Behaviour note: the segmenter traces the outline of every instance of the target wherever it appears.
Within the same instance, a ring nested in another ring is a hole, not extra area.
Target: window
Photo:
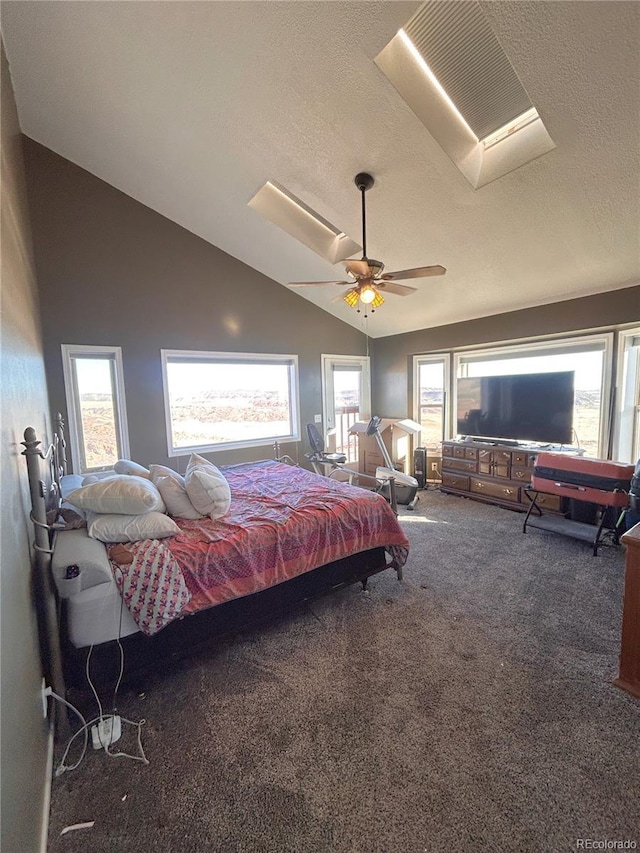
[[[414,361],[414,408],[415,418],[421,425],[421,442],[431,456],[441,456],[441,444],[445,435],[446,413],[445,407],[449,378],[449,355],[435,355],[417,357]]]
[[[365,356],[347,356],[322,354],[323,405],[326,434],[325,446],[329,451],[347,454],[347,463],[356,463],[358,459],[358,442],[357,435],[349,433],[349,429],[358,421],[370,419],[370,371],[369,358]]]
[[[111,469],[119,458],[129,458],[129,447],[124,392],[121,349],[117,347],[62,345],[63,366],[69,426],[69,434],[74,471],[78,473],[100,472]]]
[[[575,394],[573,415],[574,443],[580,445],[590,456],[608,458],[607,451],[609,441],[613,334],[605,333],[557,340],[550,339],[491,348],[414,356],[414,418],[422,424],[422,443],[435,454],[441,436],[455,439],[457,402],[457,378],[468,377],[537,373],[573,370],[575,374]],[[626,396],[630,424],[624,437],[629,451],[633,428],[633,389]],[[630,346],[636,338],[630,332],[627,363],[632,366],[633,356]]]
[[[634,462],[640,458],[640,328],[620,332],[618,363],[618,385],[616,397],[617,405],[617,432],[614,453],[615,458],[621,461]]]
[[[177,456],[197,452],[267,445],[276,441],[294,441],[299,439],[298,368],[296,355],[273,355],[162,350],[163,381],[169,456]]]
[[[553,341],[549,341],[456,354],[454,376],[459,377],[470,377],[538,373],[570,370],[575,371],[575,389],[573,419],[574,443],[582,448],[591,456],[606,458],[609,423],[612,334]]]

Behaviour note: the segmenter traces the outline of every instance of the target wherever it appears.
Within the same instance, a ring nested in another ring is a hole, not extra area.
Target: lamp
[[[362,302],[366,306],[370,306],[372,312],[383,304],[385,300],[376,288],[369,284],[359,289],[355,287],[351,289],[342,297],[349,307],[354,308],[359,312],[358,302]]]

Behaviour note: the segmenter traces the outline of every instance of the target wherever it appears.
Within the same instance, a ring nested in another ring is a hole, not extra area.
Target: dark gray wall
[[[160,349],[293,353],[299,356],[302,426],[322,411],[320,357],[322,352],[361,355],[366,353],[366,336],[312,304],[30,139],[25,138],[25,154],[42,308],[46,366],[52,410],[66,411],[60,344],[120,345],[123,350],[124,374],[132,458],[140,463],[170,463],[167,456],[160,355]],[[271,456],[270,447],[210,455],[213,461],[221,464]],[[302,459],[308,449],[304,436],[299,446],[283,445],[283,450]]]
[[[545,335],[560,335],[598,328],[610,328],[618,325],[640,321],[640,286],[585,297],[419,331],[376,339],[372,343],[372,410],[384,417],[405,417],[411,414],[412,398],[412,355],[434,352],[446,352],[459,347],[474,346],[518,340]]]
[[[42,669],[39,652],[37,623],[32,591],[35,586],[29,549],[33,533],[28,517],[30,506],[27,472],[21,444],[25,428],[32,425],[43,440],[50,436],[37,292],[34,273],[19,125],[8,66],[2,45],[1,54],[1,138],[2,160],[1,227],[2,254],[1,331],[1,462],[2,466],[1,511],[1,685],[1,802],[2,810],[0,847],[4,853],[35,853],[39,850],[44,816],[48,738],[48,724],[43,718],[40,692]]]

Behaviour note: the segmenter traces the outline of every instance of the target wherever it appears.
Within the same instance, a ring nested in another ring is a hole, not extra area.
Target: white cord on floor
[[[123,757],[149,764],[143,749],[141,737],[141,728],[145,723],[144,719],[136,722],[120,716],[120,721],[137,727],[138,755],[132,755],[123,751],[113,752],[109,750],[110,742],[103,742],[100,732],[100,724],[117,716],[116,699],[124,671],[124,650],[120,641],[123,607],[122,597],[117,642],[120,654],[120,669],[113,696],[113,713],[105,715],[101,700],[90,676],[90,662],[94,645],[90,646],[87,656],[85,669],[86,677],[98,707],[99,715],[88,722],[78,709],[61,696],[48,687],[45,692],[46,696],[51,696],[61,702],[75,712],[82,722],[82,727],[72,735],[68,741],[61,759],[55,771],[55,775],[59,776],[65,772],[77,769],[85,756],[88,744],[88,735],[92,726],[98,725],[98,736],[103,751],[110,757]],[[72,744],[80,734],[84,735],[82,751],[79,758],[74,765],[67,766],[65,762]]]
[[[85,756],[88,743],[88,737],[89,725],[78,709],[61,696],[49,688],[45,689],[45,696],[51,696],[65,705],[75,712],[82,722],[82,727],[72,736],[68,742],[62,757],[55,771],[55,775],[59,776],[64,772],[70,770],[75,770],[80,764]],[[82,751],[80,757],[74,765],[66,766],[65,761],[72,743],[80,732],[84,732],[84,741]]]

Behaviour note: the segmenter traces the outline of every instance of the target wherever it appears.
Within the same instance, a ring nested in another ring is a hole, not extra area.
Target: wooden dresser
[[[619,676],[613,683],[640,699],[640,522],[622,536],[622,541],[627,547],[621,645]]]
[[[441,491],[456,494],[522,511],[528,509],[530,503],[525,493],[525,488],[530,485],[532,471],[538,451],[525,448],[489,443],[457,441],[444,441],[443,446]],[[565,512],[565,499],[558,496],[539,494],[537,503],[548,512]]]

